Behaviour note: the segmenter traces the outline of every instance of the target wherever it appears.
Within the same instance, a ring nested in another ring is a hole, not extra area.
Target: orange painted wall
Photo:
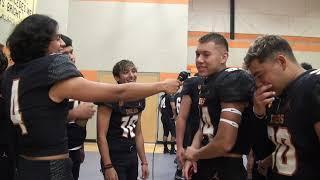
[[[291,45],[293,50],[295,51],[314,52],[320,52],[320,38],[318,37],[312,37],[292,36],[288,36],[282,35],[282,37],[286,39],[290,44]],[[229,39],[230,33],[218,32],[226,37],[229,42],[230,49],[231,48],[249,48],[250,45],[257,37],[263,35],[261,34],[254,34],[236,33],[235,35],[235,39],[233,40]],[[198,38],[210,32],[196,31],[189,31],[188,34],[188,45],[189,47],[198,45]]]

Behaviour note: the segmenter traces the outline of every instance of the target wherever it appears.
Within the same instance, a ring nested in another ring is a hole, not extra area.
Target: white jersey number
[[[176,106],[177,112],[179,115],[181,103],[181,97],[177,97],[176,102]]]
[[[208,111],[208,107],[207,106],[203,106],[202,109],[202,119],[201,123],[202,131],[204,135],[209,135],[207,136],[212,137],[214,133],[214,128],[211,122],[211,119]]]
[[[166,103],[166,99],[167,98],[163,97],[160,102],[160,108],[165,109],[166,108],[166,104],[165,101]]]
[[[28,134],[28,132],[24,124],[21,114],[19,106],[18,98],[19,80],[20,79],[15,79],[17,80],[13,80],[11,91],[10,111],[10,114],[11,118],[10,118],[14,125],[19,125],[21,129],[21,131],[23,135]]]
[[[131,138],[135,137],[135,133],[134,130],[136,126],[136,122],[138,121],[138,115],[131,115],[133,116],[128,116],[122,117],[122,123],[121,128],[123,129],[123,133],[122,136],[128,138],[129,138],[129,133]]]
[[[291,141],[291,137],[290,133],[287,128],[280,127],[277,129],[273,127],[268,126],[268,134],[270,139],[272,140],[275,145],[276,143],[276,148],[272,155],[273,161],[273,168],[275,165],[277,169],[280,174],[290,176],[294,174],[297,168],[297,161],[296,150]]]

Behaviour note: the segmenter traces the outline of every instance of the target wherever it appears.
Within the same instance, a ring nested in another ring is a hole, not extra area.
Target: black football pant
[[[246,173],[247,173],[243,164],[243,162],[242,158],[233,158],[221,157],[223,158],[218,158],[203,160],[199,160],[198,163],[198,172],[192,176],[192,180],[246,180]]]
[[[176,137],[176,129],[174,120],[173,120],[168,117],[162,116],[161,119],[163,126],[163,136],[169,137],[168,136],[170,131],[172,137]]]
[[[9,180],[13,180],[14,178],[15,167],[14,164],[15,157],[13,152],[11,151],[7,145],[0,145],[0,179]]]
[[[81,160],[80,149],[76,150],[69,151],[69,155],[72,161],[72,172],[74,180],[78,180],[79,176],[80,167],[81,163]]]
[[[137,152],[135,149],[131,152],[120,152],[122,151],[115,152],[110,151],[110,156],[112,164],[117,173],[119,180],[137,180],[138,174],[138,161]]]

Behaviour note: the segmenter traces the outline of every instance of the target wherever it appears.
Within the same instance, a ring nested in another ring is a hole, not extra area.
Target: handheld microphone
[[[189,73],[185,71],[181,71],[178,76],[177,78],[180,82],[184,81],[188,78],[189,74]]]
[[[154,179],[154,156],[157,143],[158,139],[159,132],[159,128],[157,126],[156,140],[153,151],[152,156],[152,180]],[[177,79],[178,80],[181,82],[187,79],[189,75],[189,73],[185,71],[181,71],[178,76]],[[159,118],[159,113],[158,115],[158,120]]]

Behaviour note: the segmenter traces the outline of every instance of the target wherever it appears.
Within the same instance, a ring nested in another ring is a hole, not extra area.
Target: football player
[[[191,146],[187,148],[185,155],[186,161],[184,167],[184,174],[186,178],[206,180],[212,179],[235,180],[246,180],[246,171],[243,164],[242,155],[249,153],[250,147],[250,132],[252,116],[252,107],[250,104],[253,94],[254,86],[254,80],[247,72],[238,68],[226,68],[226,62],[228,58],[228,44],[226,39],[221,35],[217,33],[210,33],[200,38],[196,53],[196,65],[200,76],[206,77],[200,90],[199,101],[199,105],[201,116],[200,128],[194,138]]]
[[[182,179],[182,168],[184,164],[183,159],[184,149],[191,145],[193,138],[199,127],[200,118],[199,113],[198,102],[199,88],[202,83],[202,78],[196,76],[188,79],[184,81],[183,86],[181,93],[182,97],[179,114],[177,118],[176,125],[176,129],[177,155],[178,165],[177,170],[175,176],[176,179]]]
[[[86,124],[88,120],[94,115],[95,111],[93,103],[81,102],[77,100],[69,99],[68,105],[70,109],[68,113],[67,131],[68,139],[68,143],[69,155],[72,161],[72,172],[74,180],[78,180],[79,176],[80,166],[83,161],[85,156],[84,147],[84,143],[86,136]],[[62,38],[61,46],[62,48],[61,53],[68,55],[69,59],[75,64],[75,56],[73,52],[72,39],[65,35],[61,34],[61,40]]]
[[[177,112],[175,102],[175,96],[173,95],[167,94],[163,94],[160,98],[160,107],[161,117],[161,121],[163,125],[163,140],[164,148],[163,153],[166,154],[166,153],[175,154],[175,146],[174,148],[176,134],[175,123],[175,119],[177,115]],[[170,132],[171,136],[171,142],[170,140],[171,148],[169,152],[169,150],[167,144],[167,140]]]
[[[106,180],[136,180],[138,177],[138,160],[137,155],[138,153],[141,164],[142,179],[148,179],[148,163],[145,154],[144,145],[144,141],[141,129],[141,114],[145,107],[145,99],[140,99],[142,100],[128,102],[122,101],[111,103],[108,102],[104,103],[99,103],[98,110],[97,123],[98,145],[101,158],[101,163],[102,171]],[[137,69],[131,60],[120,60],[113,68],[113,75],[118,84],[120,84],[136,82],[137,76]]]
[[[53,19],[44,15],[34,14],[21,21],[15,28],[6,41],[10,50],[14,65],[7,69],[3,76],[1,89],[4,99],[5,116],[14,124],[17,137],[17,150],[19,155],[17,159],[17,180],[44,180],[51,179],[68,180],[72,179],[71,162],[68,152],[68,143],[66,131],[67,114],[68,110],[68,99],[74,99],[87,102],[135,100],[143,98],[164,91],[170,93],[175,93],[181,83],[177,80],[168,80],[156,83],[129,83],[117,85],[95,82],[84,79],[79,71],[66,55],[58,54],[61,50],[61,40],[58,31],[58,23]]]
[[[273,171],[271,180],[284,180],[282,179],[295,180],[305,179],[312,180],[320,179],[320,173],[318,164],[320,160],[320,110],[320,76],[319,70],[304,70],[298,63],[288,42],[280,36],[272,35],[266,35],[257,39],[249,49],[244,60],[246,66],[255,78],[256,88],[254,99],[254,112],[262,121],[266,121],[268,125],[267,129],[269,138],[272,140],[276,147],[273,153],[267,158],[260,163],[260,168],[265,169],[271,166]]]
[[[12,143],[14,139],[10,136],[7,135],[10,133],[10,128],[9,121],[6,117],[5,119],[4,110],[4,100],[0,89],[0,132],[1,136],[0,145],[0,176],[1,178],[9,180],[13,180],[14,176],[14,161],[15,157],[14,156]],[[0,43],[0,85],[1,83],[2,73],[4,72],[8,65],[8,60],[5,55],[3,51],[4,46]]]

